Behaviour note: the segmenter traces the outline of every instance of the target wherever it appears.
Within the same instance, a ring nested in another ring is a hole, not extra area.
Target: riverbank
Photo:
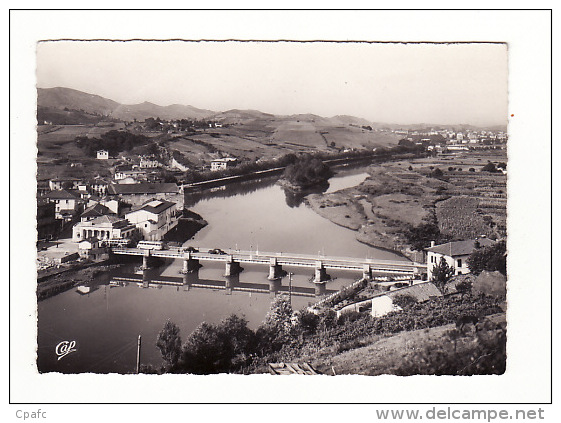
[[[413,242],[420,241],[411,236],[411,230],[422,225],[432,225],[442,239],[465,239],[483,234],[495,239],[506,236],[506,175],[484,172],[479,169],[462,167],[486,162],[487,157],[478,152],[455,157],[415,158],[372,165],[368,168],[369,177],[359,185],[332,193],[324,194],[312,194],[306,197],[306,204],[318,214],[336,224],[355,231],[358,241],[373,247],[396,251],[415,261],[422,261],[422,252],[413,251]],[[436,174],[435,169],[441,169],[441,174]],[[420,240],[426,244],[432,240]]]
[[[37,290],[37,299],[40,301],[75,287],[82,285],[86,285],[104,272],[121,267],[123,265],[106,260],[101,262],[86,262],[74,264],[54,274],[38,275]]]
[[[327,194],[311,194],[306,199],[307,205],[318,214],[336,224],[356,231],[356,239],[360,242],[373,247],[397,252],[413,260],[422,260],[422,255],[413,251],[406,235],[411,228],[417,226],[430,219],[434,209],[434,204],[439,196],[437,192],[441,182],[408,169],[404,161],[382,163],[368,167],[369,176],[364,182],[354,187]]]
[[[182,217],[178,221],[177,227],[175,227],[166,234],[164,238],[165,241],[171,241],[183,243],[190,239],[199,231],[209,223],[198,214],[188,209],[184,209]]]

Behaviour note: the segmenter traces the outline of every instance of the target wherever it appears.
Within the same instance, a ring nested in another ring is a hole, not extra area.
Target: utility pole
[[[141,335],[138,336],[137,353],[136,372],[138,374],[139,374],[140,366],[140,361],[141,343]]]
[[[289,302],[290,306],[292,306],[291,299],[292,283],[292,279],[293,273],[289,272]]]

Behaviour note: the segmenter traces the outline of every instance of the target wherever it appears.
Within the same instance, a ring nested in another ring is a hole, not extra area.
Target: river
[[[131,373],[135,370],[138,335],[142,338],[141,363],[158,365],[162,362],[155,344],[157,335],[168,318],[177,324],[184,340],[201,322],[216,323],[232,313],[245,316],[251,329],[257,328],[266,315],[275,292],[269,292],[268,268],[249,264],[238,277],[225,278],[223,264],[205,264],[199,271],[184,278],[179,273],[182,262],[169,260],[150,272],[149,281],[142,282],[142,275],[135,272],[136,263],[127,264],[121,268],[98,275],[89,285],[90,293],[81,293],[73,289],[38,303],[38,368],[40,372],[83,373]],[[318,215],[302,203],[302,196],[287,195],[273,178],[254,181],[247,181],[185,196],[186,207],[201,215],[210,223],[185,244],[213,248],[313,254],[331,256],[361,257],[390,260],[405,260],[400,255],[370,247],[356,241],[355,232],[336,225]],[[294,274],[291,283],[293,309],[300,309],[318,300],[314,295],[314,287],[310,280],[314,270],[303,268],[285,268]],[[341,171],[331,179],[327,193],[360,184],[369,175],[362,169]],[[334,280],[327,284],[328,294],[352,282],[360,275],[342,271],[329,271]],[[64,341],[75,342],[74,351],[60,358],[55,352],[57,345]],[[288,292],[289,280],[286,276],[274,290]]]

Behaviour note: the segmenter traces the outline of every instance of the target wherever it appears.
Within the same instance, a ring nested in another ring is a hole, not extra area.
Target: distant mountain
[[[368,119],[358,118],[353,116],[345,115],[338,115],[333,117],[332,116],[331,120],[333,123],[337,123],[341,125],[348,125],[369,126],[374,126],[373,122],[366,120]]]
[[[82,111],[91,114],[108,115],[112,113],[120,104],[116,102],[97,95],[85,93],[77,90],[60,87],[45,89],[38,88],[38,107],[52,108],[61,110],[66,109],[71,110]]]
[[[199,109],[195,107],[187,105],[180,105],[176,104],[168,106],[161,106],[147,102],[134,105],[119,105],[113,112],[112,116],[122,120],[132,120],[136,118],[137,120],[142,121],[150,117],[156,118],[157,117],[167,120],[180,119],[205,119],[211,117],[215,112],[209,110]]]
[[[125,105],[103,97],[64,87],[38,88],[37,116],[39,121],[47,121],[57,124],[95,123],[104,120],[119,120],[130,121],[135,120],[142,121],[150,117],[168,120],[181,119],[211,119],[218,120],[224,123],[267,122],[307,122],[319,128],[326,126],[370,126],[374,128],[409,129],[418,130],[432,128],[436,129],[440,128],[461,131],[473,129],[506,130],[506,126],[497,125],[486,127],[478,127],[465,124],[449,125],[418,123],[420,124],[397,124],[375,123],[362,118],[346,115],[339,115],[328,118],[312,114],[277,115],[266,113],[256,110],[248,110],[234,109],[222,112],[201,109],[188,105],[175,104],[167,106],[161,106],[148,102],[131,105]]]
[[[38,87],[38,107],[44,114],[49,112],[53,115],[62,110],[98,116],[124,120],[132,120],[136,119],[142,121],[149,117],[159,117],[166,120],[175,119],[203,119],[211,117],[216,112],[185,105],[160,106],[149,102],[133,105],[125,105],[100,96],[62,87],[43,89]],[[88,116],[84,116],[84,120],[89,122]]]
[[[233,109],[226,111],[213,114],[212,117],[214,119],[219,120],[225,123],[238,123],[247,121],[260,120],[269,120],[277,118],[275,115],[266,113],[260,111],[254,110],[247,110]]]

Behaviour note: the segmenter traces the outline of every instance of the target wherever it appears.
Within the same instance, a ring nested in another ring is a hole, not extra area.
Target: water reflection
[[[202,200],[208,200],[218,198],[226,198],[234,196],[244,196],[274,184],[278,180],[279,176],[271,176],[268,177],[252,180],[238,182],[224,185],[208,189],[203,189],[191,191],[185,191],[184,198],[185,208],[189,208],[192,207]]]
[[[308,189],[299,191],[295,191],[289,188],[283,187],[283,192],[284,190],[286,204],[291,208],[299,207],[303,202],[306,196],[310,194],[320,194],[326,192],[330,186],[329,182],[324,182],[326,183]]]
[[[279,294],[290,294],[296,296],[315,298],[316,297],[330,294],[336,292],[336,289],[324,289],[319,296],[318,291],[314,286],[305,286],[289,285],[287,281],[289,276],[280,277],[266,282],[254,282],[240,281],[240,274],[230,276],[226,276],[221,280],[200,278],[198,270],[193,272],[183,274],[179,277],[165,276],[160,274],[154,273],[154,269],[142,270],[142,274],[134,273],[125,273],[114,276],[108,284],[112,287],[126,286],[131,283],[135,283],[139,288],[156,288],[160,289],[164,286],[173,286],[177,287],[177,291],[191,291],[195,289],[209,289],[215,291],[224,291],[225,295],[232,295],[233,292],[248,292],[260,294],[272,294],[272,296]]]

